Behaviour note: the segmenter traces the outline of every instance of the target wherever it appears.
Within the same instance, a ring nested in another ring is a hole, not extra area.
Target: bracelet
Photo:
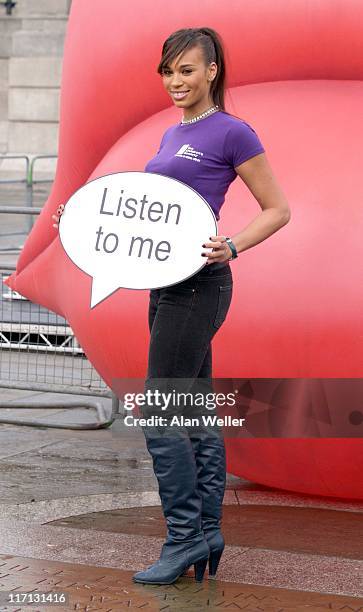
[[[236,248],[230,237],[226,237],[225,240],[230,248],[232,255],[229,260],[232,260],[238,257],[238,253]]]

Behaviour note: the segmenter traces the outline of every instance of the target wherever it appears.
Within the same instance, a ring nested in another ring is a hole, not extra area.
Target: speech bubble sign
[[[217,234],[217,223],[214,213],[204,198],[196,191],[181,181],[155,173],[132,171],[105,175],[87,183],[74,193],[68,201],[60,219],[59,232],[61,243],[70,259],[82,270],[92,276],[91,309],[119,288],[138,289],[155,289],[178,283],[193,275],[205,265],[205,259],[201,256],[203,243],[209,240],[209,236]]]

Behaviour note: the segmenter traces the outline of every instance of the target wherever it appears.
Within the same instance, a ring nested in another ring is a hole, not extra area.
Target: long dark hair
[[[214,29],[207,27],[202,27],[198,28],[186,28],[178,30],[172,33],[165,41],[162,48],[162,56],[157,71],[161,76],[165,67],[182,52],[196,46],[201,46],[206,66],[213,62],[217,63],[218,68],[216,76],[212,82],[210,92],[214,105],[218,105],[219,109],[230,115],[225,108],[225,88],[226,74],[224,45],[220,36]]]

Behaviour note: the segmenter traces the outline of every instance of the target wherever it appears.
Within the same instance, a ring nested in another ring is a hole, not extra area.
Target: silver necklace
[[[210,108],[199,115],[188,120],[183,120],[181,121],[181,125],[193,123],[202,119],[210,114],[215,111],[218,110],[219,106],[217,105],[211,107]]]

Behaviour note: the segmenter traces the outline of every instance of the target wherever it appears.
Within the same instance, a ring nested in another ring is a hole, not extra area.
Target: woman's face
[[[210,94],[211,83],[217,72],[217,66],[214,61],[207,67],[204,62],[203,52],[199,45],[185,51],[174,59],[169,66],[165,66],[162,74],[163,84],[176,106],[185,109],[184,114],[184,118],[188,118],[207,110],[213,103]]]

